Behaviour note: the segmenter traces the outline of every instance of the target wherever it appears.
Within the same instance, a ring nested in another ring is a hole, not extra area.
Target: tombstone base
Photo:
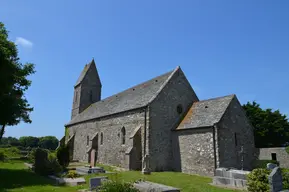
[[[143,169],[142,172],[142,174],[146,175],[150,175],[151,173],[151,171],[149,170]]]
[[[76,170],[77,173],[83,175],[88,174],[101,173],[105,173],[105,170],[101,167],[91,167],[93,168],[87,167],[77,167]]]

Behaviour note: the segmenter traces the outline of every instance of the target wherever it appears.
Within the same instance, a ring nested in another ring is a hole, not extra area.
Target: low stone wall
[[[286,152],[284,147],[280,147],[282,148],[260,148],[258,149],[259,157],[260,160],[272,160],[272,155],[276,154],[277,161],[279,162],[281,168],[289,168],[289,154]]]

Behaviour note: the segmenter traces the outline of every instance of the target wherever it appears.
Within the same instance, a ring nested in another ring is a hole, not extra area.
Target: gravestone
[[[270,192],[277,192],[282,191],[283,188],[282,183],[282,176],[281,169],[279,167],[275,167],[272,171],[268,177],[270,189]]]
[[[90,178],[89,184],[89,188],[91,191],[96,189],[101,185],[101,181],[103,180],[107,180],[107,177],[103,176],[104,177],[96,177]]]
[[[276,167],[277,167],[277,165],[272,163],[268,163],[267,165],[267,169],[272,170]]]

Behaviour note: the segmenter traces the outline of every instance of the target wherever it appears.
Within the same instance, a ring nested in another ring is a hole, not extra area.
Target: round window
[[[183,111],[183,109],[181,104],[180,103],[177,107],[177,111],[180,115]]]

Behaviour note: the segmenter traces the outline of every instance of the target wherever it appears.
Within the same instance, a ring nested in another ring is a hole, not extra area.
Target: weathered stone
[[[236,188],[241,188],[245,189],[247,181],[246,182],[247,177],[246,176],[251,172],[247,171],[240,170],[221,168],[219,168],[215,170],[215,175],[213,178],[213,184],[216,185],[223,185]]]
[[[169,186],[164,185],[156,183],[146,181],[142,181],[140,182],[136,182],[133,184],[135,188],[136,188],[142,192],[180,192],[180,189]]]
[[[275,167],[272,171],[268,177],[270,188],[270,192],[278,192],[282,190],[283,189],[282,180],[282,176],[281,169],[279,167]]]

